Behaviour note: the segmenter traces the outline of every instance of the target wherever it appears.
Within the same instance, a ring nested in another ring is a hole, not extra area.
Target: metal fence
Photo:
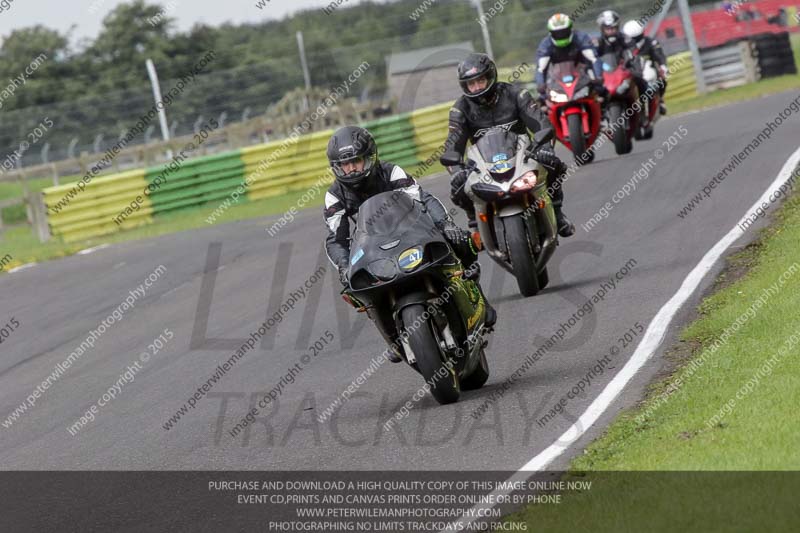
[[[16,166],[23,167],[76,158],[82,154],[99,154],[112,147],[153,103],[150,86],[143,82],[141,86],[110,92],[100,98],[94,97],[4,112],[0,127],[0,157],[18,153]],[[223,124],[243,121],[260,116],[268,117],[287,92],[305,85],[296,42],[287,42],[280,50],[269,50],[262,62],[225,70],[213,70],[199,75],[167,111],[168,125],[172,137],[193,133],[204,121],[213,118]],[[448,44],[448,38],[435,28],[411,34],[403,34],[343,47],[331,47],[310,37],[305,41],[312,86],[328,90],[365,60],[373,66],[351,89],[352,96],[379,109],[390,104],[387,98],[386,58],[394,52]],[[514,66],[524,61],[533,62],[536,45],[545,35],[546,19],[557,9],[523,1],[528,7],[523,18],[505,16],[502,9],[485,21],[493,40],[495,57],[505,66]],[[451,9],[456,22],[449,29],[473,43],[476,50],[484,50],[484,43],[476,11],[470,0],[446,0],[432,5],[430,9]],[[594,32],[596,13],[607,7],[592,0],[575,0],[558,5],[558,9],[570,13],[579,13],[577,27]],[[47,118],[55,124],[38,143],[20,152],[20,143],[32,128]],[[653,5],[653,0],[630,0],[614,7],[625,17],[636,18]],[[131,145],[147,145],[161,136],[158,127],[152,124],[132,141]],[[226,50],[215,50],[219,64],[233,64],[245,43]],[[410,21],[406,20],[381,20],[380,23],[400,32]],[[498,6],[505,7],[511,1],[483,1],[487,15]],[[162,90],[166,91],[177,83],[177,79],[161,79]],[[143,81],[145,68],[142,64]]]

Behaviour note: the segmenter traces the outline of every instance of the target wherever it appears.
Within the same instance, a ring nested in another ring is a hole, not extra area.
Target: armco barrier
[[[171,211],[222,201],[242,186],[249,201],[307,189],[321,181],[333,180],[325,152],[332,129],[249,147],[236,151],[182,161],[180,165],[170,164],[95,178],[58,213],[52,209],[74,185],[65,185],[44,190],[45,204],[49,207],[48,220],[51,233],[68,241],[80,240],[150,223],[159,215]],[[381,159],[400,165],[412,174],[420,170],[427,172],[436,167],[448,129],[447,120],[451,102],[412,112],[371,121],[363,124],[376,138]],[[130,210],[119,226],[112,220],[133,204],[140,208]],[[140,205],[136,199],[140,194],[143,200]]]
[[[368,122],[362,125],[371,132],[377,144],[380,158],[394,163],[402,167],[410,166],[417,163],[415,146],[411,142],[414,136],[414,129],[410,119],[410,113],[403,114],[379,119]]]
[[[439,153],[448,133],[448,121],[449,111],[453,102],[446,103],[412,112],[410,120],[414,130],[414,144],[416,148],[416,158],[418,162],[425,161],[435,155],[437,160],[441,153]]]
[[[245,148],[241,150],[241,157],[244,164],[244,180],[251,184],[247,187],[247,199],[255,200],[279,195],[306,188],[316,182],[329,168],[325,152],[328,140],[332,133],[332,129],[298,137],[295,141],[290,138]]]
[[[129,228],[152,222],[152,207],[148,197],[140,207],[118,227],[113,218],[133,202],[147,186],[145,169],[138,169],[100,178],[96,178],[85,186],[85,190],[79,191],[70,199],[68,205],[58,208],[59,202],[66,198],[76,185],[70,184],[48,188],[43,191],[43,199],[48,211],[48,218],[51,234],[61,237],[67,241],[75,241],[102,234],[113,232],[121,228]]]
[[[709,91],[737,86],[756,81],[758,74],[758,69],[752,53],[751,45],[746,41],[740,41],[699,51],[703,69],[703,76],[706,87]]]
[[[148,192],[154,215],[173,210],[200,205],[206,202],[226,197],[244,182],[244,164],[238,151],[186,160],[175,170],[174,163],[171,169],[169,164],[147,169],[145,178],[148,184]]]
[[[680,64],[681,66],[671,73],[668,79],[668,83],[665,98],[666,103],[683,100],[697,96],[697,89],[694,66],[691,60],[691,56],[690,52],[683,52],[668,57],[668,65]]]

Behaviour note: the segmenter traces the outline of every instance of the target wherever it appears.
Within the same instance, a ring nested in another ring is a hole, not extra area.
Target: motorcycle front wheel
[[[528,232],[522,214],[503,218],[504,229],[507,248],[514,275],[517,281],[520,292],[524,297],[532,296],[538,293],[540,289],[539,280],[535,267],[535,259],[528,238]]]
[[[408,335],[408,342],[415,356],[418,369],[430,387],[431,395],[442,405],[456,402],[460,395],[460,385],[458,377],[453,371],[447,369],[443,361],[437,337],[432,328],[437,327],[431,317],[426,315],[425,306],[417,304],[408,306],[402,309],[401,316]]]
[[[580,114],[572,114],[567,117],[569,136],[569,141],[572,148],[574,158],[578,166],[587,162],[587,157],[582,155],[586,152],[586,144],[583,132],[582,119]]]
[[[620,104],[615,102],[610,105],[608,111],[608,115],[609,123],[618,126],[613,128],[613,139],[616,155],[622,155],[630,152],[632,148],[632,143],[628,138],[628,122],[622,115],[622,109]]]
[[[461,387],[465,390],[473,390],[481,388],[485,384],[489,377],[489,368],[484,349],[482,348],[480,352],[480,357],[479,364],[472,373],[461,381]]]

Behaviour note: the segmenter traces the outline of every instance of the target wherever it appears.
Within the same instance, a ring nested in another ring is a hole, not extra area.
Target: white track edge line
[[[559,443],[565,439],[571,444],[578,440],[599,418],[608,408],[642,366],[654,355],[664,338],[668,327],[677,312],[691,296],[708,273],[729,247],[746,232],[738,225],[747,219],[749,214],[754,211],[787,181],[800,161],[800,147],[786,161],[775,179],[763,194],[746,212],[732,229],[705,254],[701,260],[687,276],[676,293],[665,303],[651,321],[642,340],[630,358],[576,422],[553,443],[522,466],[508,479],[511,481],[527,479],[531,472],[541,471],[561,455],[570,447]],[[467,524],[477,519],[477,509],[492,509],[495,504],[480,504],[473,507],[472,517],[467,517],[466,512],[456,523]],[[495,502],[497,495],[511,493],[507,490],[493,492]],[[573,430],[577,430],[577,435],[569,437]]]

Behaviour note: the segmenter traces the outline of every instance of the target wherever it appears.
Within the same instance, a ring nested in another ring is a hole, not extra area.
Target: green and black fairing
[[[432,317],[443,328],[448,324],[460,348],[467,348],[469,337],[482,328],[485,320],[486,306],[476,282],[463,278],[464,268],[428,214],[424,205],[401,191],[391,191],[372,196],[360,206],[356,227],[351,240],[349,279],[350,288],[347,292],[353,305],[362,309],[375,308],[392,313],[394,331],[387,331],[392,338],[397,338],[402,330],[408,326],[401,323],[401,310],[408,305],[421,304],[430,309]],[[454,362],[459,371],[463,370],[468,358],[460,357]]]

